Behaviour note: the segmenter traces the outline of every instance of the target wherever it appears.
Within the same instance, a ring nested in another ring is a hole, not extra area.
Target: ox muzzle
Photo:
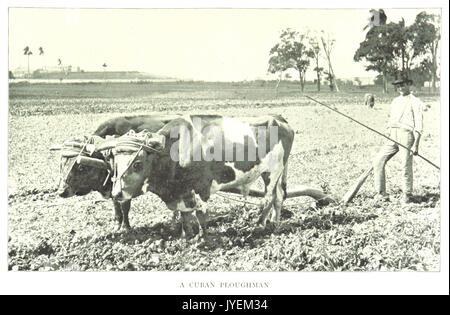
[[[95,168],[108,170],[110,173],[110,165],[103,159],[91,157],[92,154],[97,150],[93,142],[93,138],[85,138],[72,139],[67,141],[62,144],[53,145],[50,149],[52,151],[61,151],[60,158],[60,181],[58,193],[61,197],[70,197],[78,193],[70,186],[69,179],[73,171],[74,166],[77,164]],[[62,158],[70,159],[74,158],[69,167],[63,175],[62,163]],[[106,179],[104,184],[106,183],[107,179]]]

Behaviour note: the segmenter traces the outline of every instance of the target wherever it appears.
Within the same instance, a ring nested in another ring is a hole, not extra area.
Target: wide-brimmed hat
[[[413,80],[406,78],[400,78],[402,79],[398,79],[393,82],[392,81],[392,85],[397,86],[395,85],[406,84],[411,85],[413,84]]]

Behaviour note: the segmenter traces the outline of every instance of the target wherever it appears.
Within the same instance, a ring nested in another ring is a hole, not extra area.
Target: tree
[[[374,27],[367,32],[365,39],[360,45],[355,53],[354,58],[355,62],[364,61],[369,63],[366,67],[366,71],[375,71],[379,73],[383,76],[383,89],[384,93],[387,93],[387,80],[389,75],[397,73],[396,60],[396,56],[398,49],[395,36],[393,36],[398,30],[394,23],[390,23],[385,25]]]
[[[425,80],[426,81],[430,81],[432,77],[432,70],[433,66],[431,61],[428,59],[424,59],[420,64],[412,69],[411,70],[409,74],[409,78],[413,80],[415,86],[419,88],[423,88]]]
[[[416,34],[412,27],[413,26],[406,26],[403,18],[397,23],[390,23],[391,32],[387,34],[391,37],[390,41],[394,47],[394,58],[395,66],[397,70],[397,74],[405,75],[409,77],[411,72],[411,69],[415,66],[419,66],[420,62],[418,57],[420,57],[423,53],[423,49],[416,49],[419,47],[413,45]]]
[[[333,90],[333,84],[337,92],[339,92],[339,90],[334,72],[332,66],[331,59],[331,55],[334,45],[335,41],[328,33],[325,38],[324,32],[322,32],[321,40],[323,48],[324,51],[328,62],[328,79],[330,82],[330,90]]]
[[[104,70],[104,80],[106,80],[106,71],[107,65],[105,62],[102,66]]]
[[[60,67],[61,72],[60,83],[62,83],[64,74],[64,70],[62,65],[62,61],[59,57],[57,61],[59,67]]]
[[[436,87],[438,64],[438,46],[441,38],[440,21],[440,16],[432,14],[428,14],[425,12],[421,12],[416,17],[415,21],[411,26],[411,31],[414,35],[413,43],[412,45],[415,52],[419,55],[424,56],[424,59],[428,59],[430,63],[428,66],[430,73],[433,92],[436,92]],[[422,60],[420,66],[423,70],[425,60]]]
[[[282,55],[278,53],[278,48],[279,44],[277,44],[271,49],[270,54],[269,65],[268,72],[274,74],[278,73],[279,75],[276,87],[276,94],[278,97],[278,88],[280,83],[282,79],[283,72],[287,70],[288,68],[288,64]]]
[[[280,42],[273,47],[270,52],[269,67],[268,71],[271,73],[280,73],[280,78],[277,87],[282,77],[282,73],[288,69],[296,69],[299,75],[301,90],[303,93],[305,82],[305,73],[310,64],[310,60],[313,56],[313,53],[306,43],[307,36],[294,30],[288,28],[282,31],[280,37]]]
[[[432,81],[436,80],[437,66],[437,48],[440,37],[440,32],[433,21],[438,20],[435,16],[422,12],[416,18],[414,24],[407,26],[403,18],[397,23],[391,23],[374,27],[367,32],[365,40],[360,45],[354,56],[354,61],[359,61],[364,60],[370,63],[365,70],[373,70],[383,75],[384,80],[383,85],[384,92],[387,92],[387,80],[388,76],[395,78],[406,76],[410,77],[413,76],[417,79],[418,86],[423,86],[423,78],[430,76]],[[429,76],[425,73],[429,70]]]
[[[29,47],[30,46],[26,46],[23,50],[24,50],[24,55],[28,56],[27,57],[28,71],[28,76],[30,75],[29,56],[33,54]]]
[[[319,66],[320,53],[321,49],[318,40],[315,38],[310,38],[310,42],[312,54],[315,61],[315,65],[316,65],[314,69],[317,75],[317,91],[320,91],[321,83],[321,75],[324,69],[323,68]]]
[[[42,47],[40,47],[38,48],[39,52],[39,55],[42,56],[44,55],[44,51]],[[42,69],[44,69],[44,61],[42,64]]]
[[[326,75],[326,80],[328,80],[329,84],[330,91],[333,91],[334,87],[334,78],[333,74],[328,71],[324,71],[325,77]]]

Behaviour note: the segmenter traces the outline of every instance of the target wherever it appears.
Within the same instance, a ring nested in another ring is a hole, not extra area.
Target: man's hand
[[[412,148],[411,146],[411,150],[410,154],[413,155],[418,155],[418,150],[421,137],[421,134],[418,132],[414,132],[414,138],[415,138]]]
[[[410,154],[413,155],[418,155],[418,147],[419,147],[418,143],[414,143],[412,147],[411,148]]]

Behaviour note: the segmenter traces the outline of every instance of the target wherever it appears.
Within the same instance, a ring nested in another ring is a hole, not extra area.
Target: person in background
[[[385,169],[385,164],[399,151],[402,161],[402,193],[401,200],[402,204],[407,204],[411,202],[411,198],[413,191],[413,156],[418,154],[420,140],[423,130],[423,104],[418,98],[411,94],[411,86],[413,81],[405,77],[394,82],[393,83],[400,95],[394,99],[391,105],[388,127],[390,139],[391,138],[409,149],[406,149],[391,141],[387,141],[382,147],[376,157],[374,163],[374,183],[378,198],[385,200],[389,200],[386,190]]]

